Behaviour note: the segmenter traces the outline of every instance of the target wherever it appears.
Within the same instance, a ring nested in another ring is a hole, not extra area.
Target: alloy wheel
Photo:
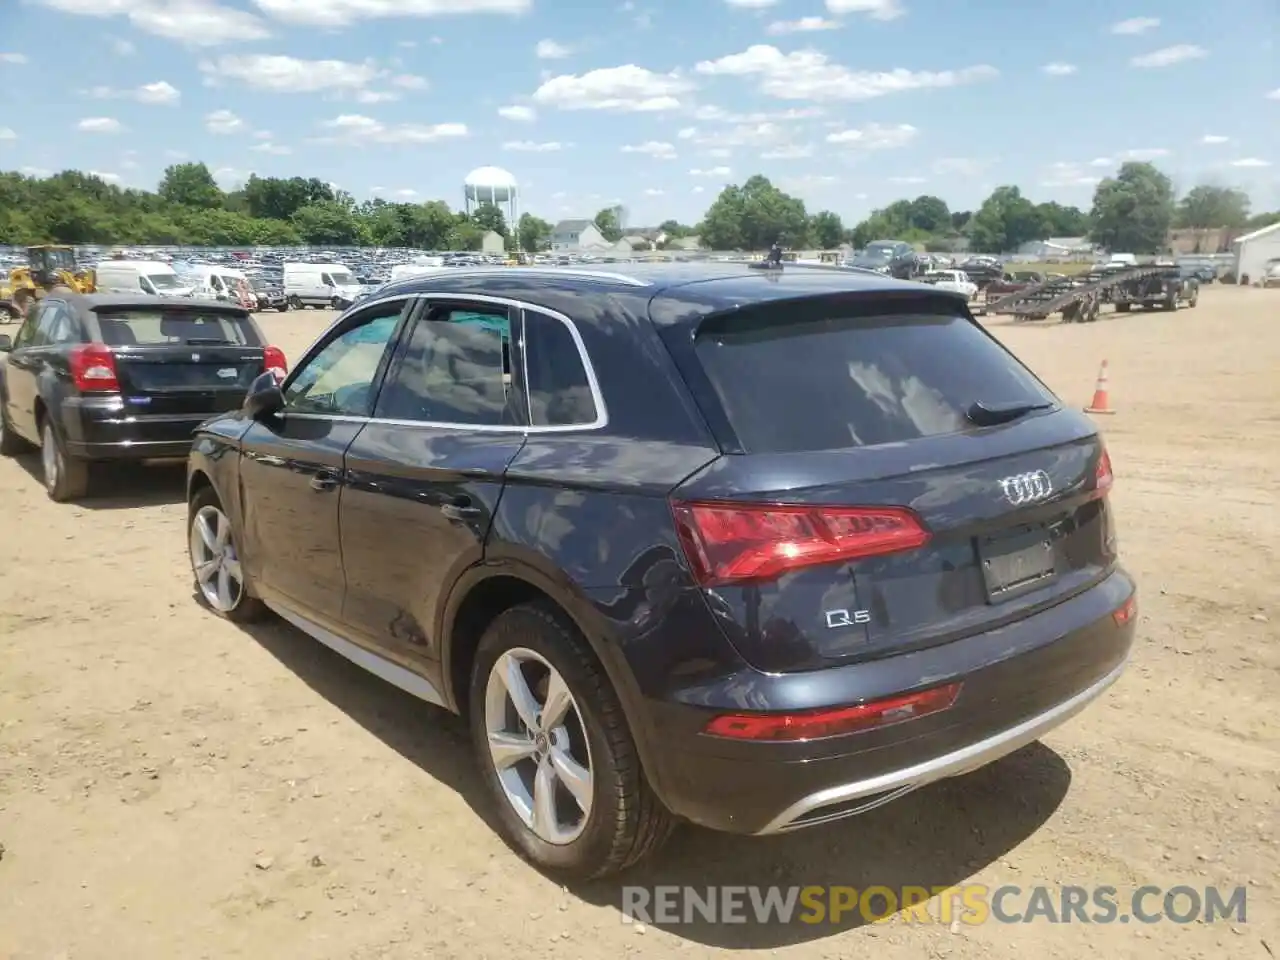
[[[590,749],[581,712],[562,675],[542,655],[525,648],[512,648],[502,654],[491,669],[486,683],[485,724],[489,753],[504,796],[524,825],[543,841],[556,845],[567,845],[582,835],[590,818],[594,788]]]
[[[192,518],[189,537],[189,546],[192,566],[199,591],[210,607],[221,613],[229,613],[237,607],[243,595],[243,575],[232,537],[230,520],[216,505],[204,505]]]
[[[61,454],[52,427],[46,424],[42,434],[42,441],[41,458],[44,481],[47,489],[52,491],[57,488],[60,475],[62,471]]]

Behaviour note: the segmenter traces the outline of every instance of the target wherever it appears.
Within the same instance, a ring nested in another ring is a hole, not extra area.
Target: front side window
[[[324,286],[333,286],[333,281],[328,273],[323,273],[321,276],[321,284]]]
[[[39,317],[36,338],[38,345],[50,345],[65,342],[68,328],[69,309],[63,301],[47,301]]]
[[[353,326],[348,326],[300,366],[285,388],[286,411],[343,416],[368,416],[372,388],[408,300],[377,305],[360,316]]]
[[[380,395],[376,416],[380,418],[479,426],[518,425],[524,422],[519,384],[511,371],[511,323],[506,309],[476,310],[436,306],[414,324],[406,349]]]

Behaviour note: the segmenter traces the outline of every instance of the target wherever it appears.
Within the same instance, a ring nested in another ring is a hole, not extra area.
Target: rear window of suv
[[[817,451],[893,443],[974,429],[965,414],[974,402],[1053,404],[1056,398],[1024,367],[965,316],[921,313],[880,316],[852,315],[839,307],[785,304],[705,320],[695,340],[695,352],[744,450],[749,453]]]
[[[150,346],[198,344],[213,345],[260,346],[262,342],[249,317],[221,311],[136,309],[119,311],[98,310],[97,315],[104,343],[111,346]]]

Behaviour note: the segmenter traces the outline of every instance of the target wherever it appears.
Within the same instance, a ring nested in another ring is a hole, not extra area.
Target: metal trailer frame
[[[1050,280],[1021,290],[984,305],[979,312],[984,315],[1011,316],[1018,321],[1043,320],[1056,313],[1063,314],[1063,322],[1090,322],[1097,319],[1102,304],[1115,301],[1116,292],[1127,283],[1168,272],[1168,265],[1145,265],[1121,270],[1104,270]]]

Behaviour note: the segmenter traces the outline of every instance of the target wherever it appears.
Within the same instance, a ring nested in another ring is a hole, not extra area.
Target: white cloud
[[[131,99],[144,104],[161,105],[175,105],[181,100],[181,93],[177,88],[165,81],[158,81],[130,89],[120,90],[105,86],[97,86],[88,91],[89,95],[98,99]]]
[[[1040,183],[1041,186],[1051,188],[1075,188],[1095,186],[1100,182],[1100,178],[1089,173],[1085,167],[1078,163],[1061,161],[1050,165]],[[1091,166],[1097,166],[1099,161],[1095,161]]]
[[[524,13],[532,8],[532,0],[253,0],[263,12],[276,19],[290,23],[320,26],[347,26],[362,20],[393,18],[425,18],[473,13],[508,14]]]
[[[679,130],[676,135],[678,139],[691,139],[695,137],[698,131],[696,127],[684,127]]]
[[[644,191],[646,196],[654,197],[665,196],[665,191],[655,188],[649,188]]]
[[[506,119],[521,122],[533,122],[536,118],[536,111],[532,108],[526,106],[516,105],[508,105],[499,108],[497,112],[502,117]]]
[[[1136,17],[1117,22],[1110,29],[1110,33],[1118,35],[1136,35],[1144,33],[1159,26],[1161,22],[1159,18],[1143,17]]]
[[[707,169],[690,169],[689,174],[696,177],[729,177],[732,173],[731,167],[723,166],[718,166]]]
[[[116,55],[125,57],[130,56],[136,53],[136,47],[131,41],[121,38],[112,38],[110,42],[112,50]]]
[[[830,144],[849,145],[866,149],[881,149],[903,147],[915,140],[919,132],[913,125],[901,124],[891,126],[872,123],[863,128],[840,131],[827,135],[826,140]]]
[[[806,16],[795,20],[785,21],[776,21],[767,25],[766,32],[771,35],[783,35],[795,33],[814,32],[837,29],[842,25],[837,21],[817,16]]]
[[[411,188],[403,188],[394,192],[396,196],[404,198],[412,198],[418,196],[418,191]]]
[[[1077,73],[1078,69],[1075,65],[1061,62],[1054,62],[1046,64],[1042,67],[1042,71],[1046,74],[1052,76],[1067,76]]]
[[[111,185],[118,185],[122,179],[118,174],[91,170],[87,172],[89,176],[95,177]]]
[[[19,52],[0,52],[0,63],[4,64],[19,65],[23,65],[29,62],[27,56]]]
[[[1124,151],[1121,155],[1121,159],[1133,161],[1149,161],[1169,156],[1170,152],[1167,148],[1138,148]]]
[[[643,154],[655,159],[671,160],[676,158],[676,151],[674,145],[667,142],[649,141],[635,145],[625,145],[621,147],[621,152]]]
[[[1089,166],[1097,168],[1105,168],[1115,166],[1116,161],[1114,159],[1107,157],[1098,157],[1089,162]]]
[[[194,46],[210,47],[232,42],[243,43],[267,38],[271,34],[262,18],[242,10],[220,4],[212,0],[38,0],[42,5],[69,14],[101,18],[126,17],[135,28],[144,32]]]
[[[766,150],[759,155],[762,160],[791,160],[808,158],[814,155],[814,147],[809,144],[787,144]]]
[[[1201,143],[1212,145],[1223,144],[1229,142],[1229,137],[1218,135],[1206,134],[1201,138]]]
[[[12,128],[6,127],[0,127],[0,141],[13,141],[18,139],[18,135]]]
[[[77,125],[77,129],[84,132],[112,134],[120,132],[123,128],[119,121],[113,118],[105,117],[83,118]]]
[[[527,141],[509,141],[502,144],[502,149],[509,151],[522,152],[557,152],[563,149],[563,144],[559,142],[539,142]]]
[[[1206,57],[1209,52],[1198,45],[1182,44],[1163,48],[1147,54],[1132,57],[1130,61],[1131,65],[1140,68],[1159,68]]]
[[[909,90],[950,87],[986,80],[998,76],[998,71],[990,65],[978,65],[957,70],[935,71],[912,71],[902,68],[884,72],[856,71],[831,63],[826,55],[811,49],[785,54],[771,45],[753,45],[744,52],[696,64],[697,73],[715,76],[758,76],[762,92],[781,99],[836,100],[860,101]]]
[[[678,96],[691,89],[691,85],[677,73],[660,74],[632,64],[594,70],[581,75],[562,75],[548,79],[533,93],[533,101],[566,110],[609,110],[623,112],[652,112],[676,109],[681,105]]]
[[[919,185],[927,182],[927,178],[919,176],[894,176],[889,178],[889,182],[897,184],[908,185]]]
[[[976,176],[984,172],[990,165],[990,161],[984,160],[960,157],[949,157],[936,160],[932,165],[932,172],[939,175]]]
[[[322,124],[334,134],[327,142],[342,142],[358,146],[370,143],[394,144],[399,143],[426,143],[444,139],[465,138],[469,132],[467,126],[461,123],[424,124],[408,123],[388,126],[372,118],[360,115],[342,115]]]
[[[279,93],[310,93],[332,91],[357,92],[379,77],[382,72],[371,63],[359,63],[337,60],[305,60],[283,55],[224,55],[211,62],[200,63],[200,69],[216,81],[235,80],[255,89]]]
[[[826,9],[834,15],[853,14],[866,14],[872,19],[884,21],[892,20],[903,16],[906,12],[899,0],[826,0]]]
[[[398,101],[402,97],[399,93],[388,91],[361,90],[353,96],[356,103],[368,105]]]
[[[423,77],[411,74],[402,74],[391,77],[390,82],[392,85],[401,89],[415,91],[426,90],[429,86],[429,82]]]
[[[535,50],[536,56],[540,59],[562,59],[568,57],[571,53],[570,48],[551,39],[543,39],[537,43]]]
[[[1276,100],[1280,100],[1280,88],[1271,91],[1265,95],[1266,99]]]
[[[231,111],[226,109],[219,109],[205,115],[205,127],[208,132],[221,135],[237,133],[245,129],[245,122]]]
[[[292,149],[287,146],[273,143],[268,140],[254,145],[250,150],[266,154],[282,156],[292,154]]]
[[[725,0],[725,3],[730,6],[742,9],[762,9],[770,7],[776,4],[779,0]]]
[[[1271,166],[1270,162],[1259,158],[1254,158],[1244,158],[1232,161],[1231,166],[1239,168],[1261,168]]]

